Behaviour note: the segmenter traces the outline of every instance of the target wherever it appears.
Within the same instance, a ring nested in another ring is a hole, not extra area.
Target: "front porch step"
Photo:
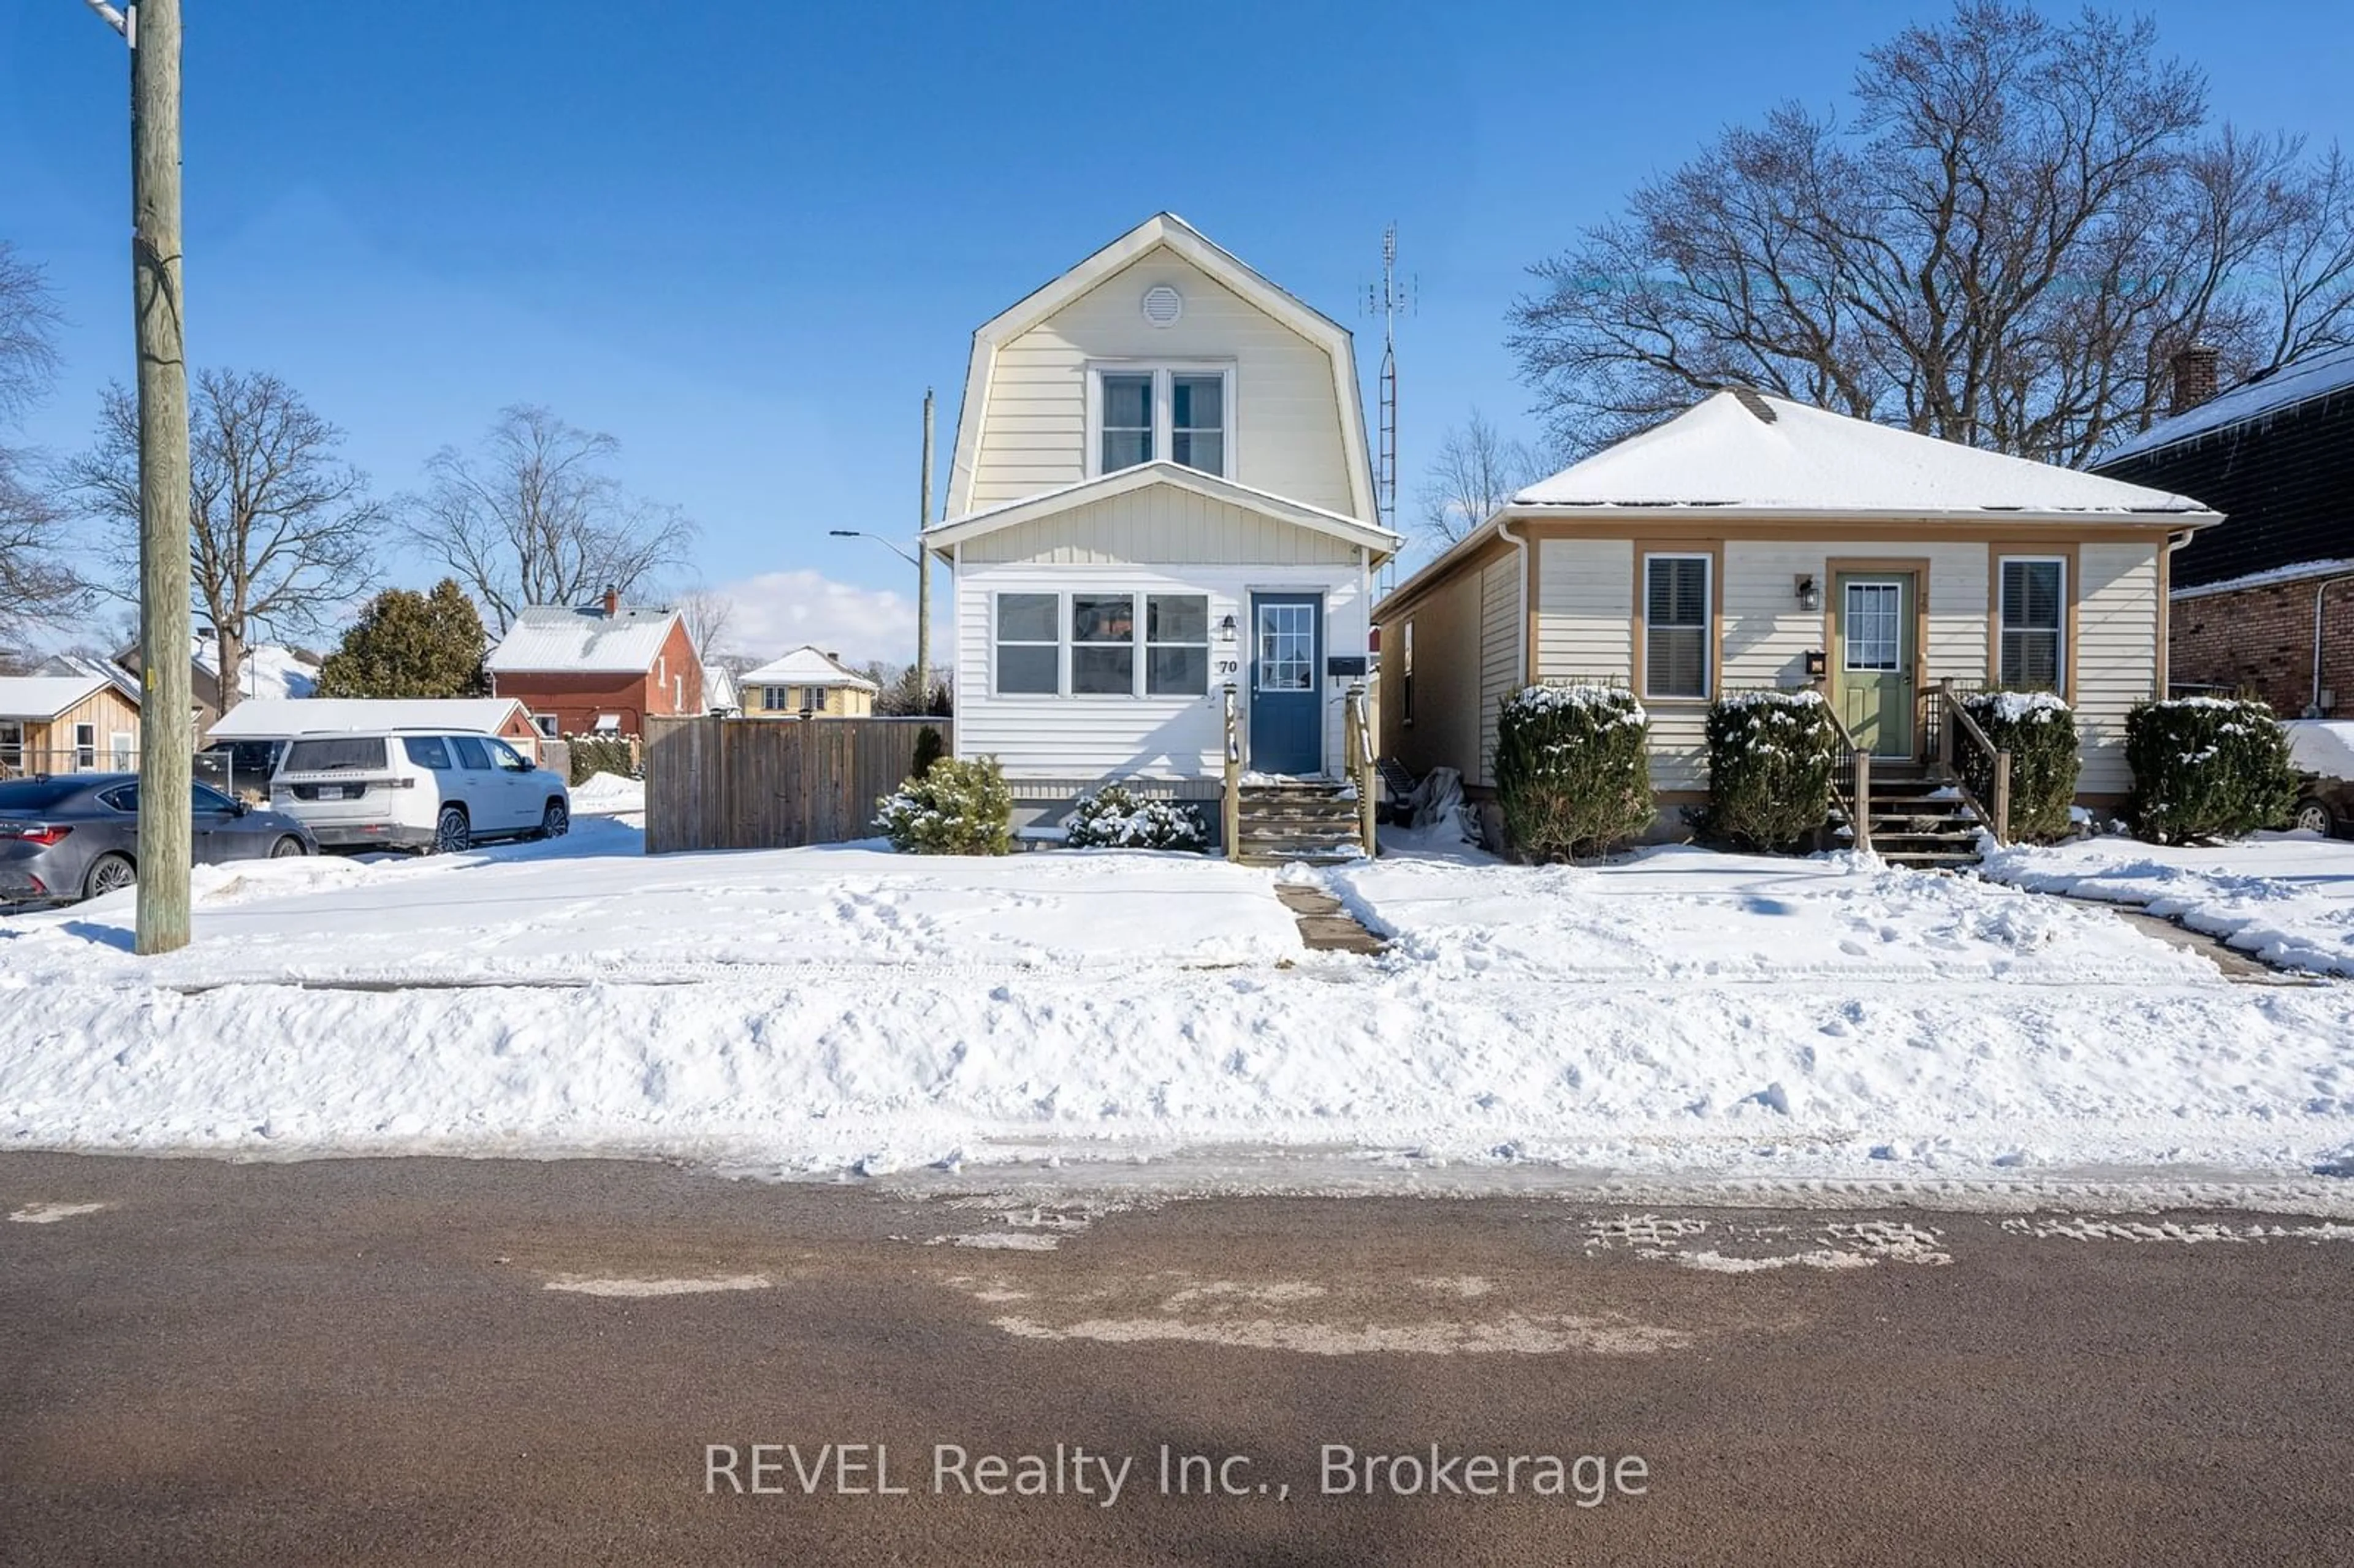
[[[1341,782],[1306,779],[1242,784],[1237,795],[1238,859],[1248,865],[1278,865],[1290,863],[1337,863],[1360,856],[1358,799],[1353,791]]]

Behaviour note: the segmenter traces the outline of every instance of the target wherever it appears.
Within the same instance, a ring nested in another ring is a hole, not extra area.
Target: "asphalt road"
[[[2354,1238],[2246,1216],[2168,1216],[2185,1239],[2100,1236],[2104,1220],[1679,1211],[1645,1220],[1583,1200],[1208,1199],[1128,1208],[728,1181],[652,1165],[396,1160],[254,1166],[18,1154],[0,1158],[0,1562],[14,1563],[2347,1563],[2354,1560]],[[1328,1496],[1327,1445],[1347,1447],[1350,1491]],[[2258,1222],[2296,1234],[2225,1241]]]

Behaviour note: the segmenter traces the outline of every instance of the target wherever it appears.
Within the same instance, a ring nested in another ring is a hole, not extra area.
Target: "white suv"
[[[504,741],[490,735],[392,731],[300,736],[289,743],[270,784],[271,808],[301,821],[323,847],[387,845],[444,853],[461,852],[479,840],[506,837],[550,838],[564,835],[569,824],[568,789],[563,779],[529,762]]]

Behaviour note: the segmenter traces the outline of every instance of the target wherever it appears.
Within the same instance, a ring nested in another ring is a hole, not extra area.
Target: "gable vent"
[[[1141,298],[1140,308],[1144,319],[1154,328],[1167,328],[1176,323],[1182,316],[1183,309],[1183,296],[1173,287],[1167,284],[1157,284],[1147,290]]]

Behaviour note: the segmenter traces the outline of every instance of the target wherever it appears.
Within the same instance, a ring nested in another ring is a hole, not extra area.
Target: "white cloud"
[[[811,569],[766,573],[718,585],[716,590],[732,601],[735,615],[723,644],[730,651],[772,657],[804,644],[813,644],[855,665],[873,660],[902,664],[914,659],[916,616],[913,594],[875,589],[832,580]],[[948,596],[947,572],[936,570],[934,580],[935,649],[941,648]]]

